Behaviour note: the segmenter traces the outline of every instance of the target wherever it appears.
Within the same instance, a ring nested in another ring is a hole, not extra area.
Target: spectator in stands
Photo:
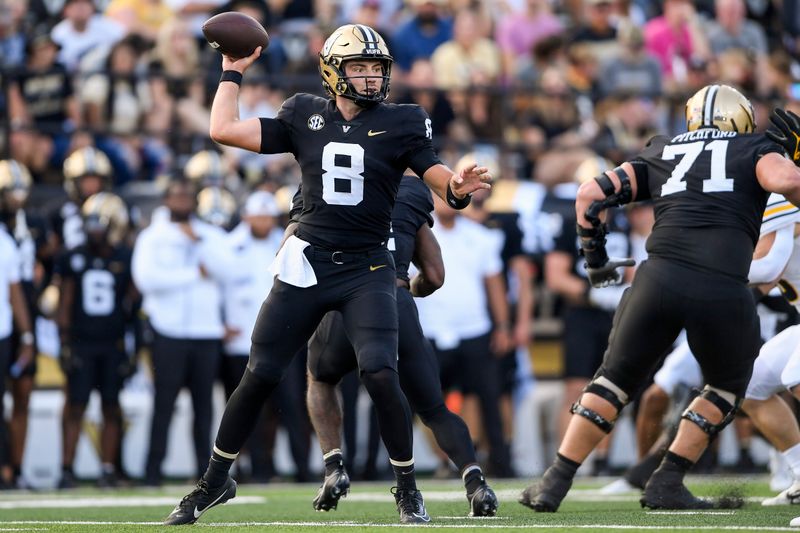
[[[615,163],[625,161],[643,149],[649,139],[656,135],[659,116],[653,100],[647,97],[631,92],[619,92],[604,102],[605,110],[602,114],[598,113],[598,120],[600,124],[600,131],[592,143],[593,148],[602,156]]]
[[[125,29],[126,34],[137,35],[148,41],[152,42],[156,40],[160,26],[167,20],[173,16],[173,12],[163,0],[111,0],[104,13],[108,18],[117,22]]]
[[[618,50],[617,33],[615,22],[618,15],[617,0],[589,0],[584,2],[585,6],[583,22],[577,28],[572,36],[572,43],[584,43],[590,45],[590,49],[598,61],[605,61],[617,54]]]
[[[405,81],[407,91],[398,99],[399,103],[414,103],[423,107],[431,119],[434,143],[439,139],[445,139],[448,133],[449,126],[455,117],[453,109],[448,100],[441,91],[437,91],[434,85],[435,71],[431,62],[426,59],[418,59],[413,63]]]
[[[412,13],[412,18],[400,26],[391,38],[391,44],[390,49],[395,61],[395,66],[406,72],[410,69],[414,61],[421,58],[426,59],[430,58],[437,47],[452,38],[453,32],[453,23],[451,18],[445,15],[444,8],[445,0],[409,0]]]
[[[148,129],[177,148],[179,153],[192,153],[192,138],[199,137],[205,140],[208,135],[210,113],[202,80],[197,75],[199,71],[199,54],[198,45],[192,34],[188,24],[180,19],[174,18],[162,24],[152,55],[149,70],[153,103],[148,119]],[[169,140],[168,135],[178,136]]]
[[[502,53],[503,71],[506,75],[513,79],[519,71],[520,62],[524,63],[537,43],[543,39],[562,32],[563,26],[559,19],[553,14],[548,0],[526,0],[524,11],[508,14],[499,21],[495,34],[495,39]]]
[[[437,87],[444,90],[459,89],[465,89],[479,84],[484,86],[495,85],[500,73],[500,53],[498,48],[489,38],[475,38],[479,30],[478,18],[476,12],[468,8],[457,13],[455,17],[453,31],[453,38],[438,46],[431,57]]]
[[[652,19],[644,26],[645,48],[659,60],[664,77],[665,87],[665,92],[686,89],[688,65],[693,62],[706,60],[708,56],[708,45],[700,22],[692,4],[689,0],[665,0],[663,8],[663,15]]]
[[[20,260],[14,240],[4,229],[0,229],[0,369],[8,368],[12,353],[11,337],[14,323],[21,333],[17,358],[18,364],[25,366],[33,361],[35,354],[35,342],[32,323],[26,307],[24,294],[20,285]],[[7,433],[4,415],[0,413],[0,458],[7,457]],[[0,380],[0,399],[5,395],[5,381],[4,374]],[[0,487],[8,487],[6,480],[0,477]]]
[[[166,455],[168,434],[177,395],[184,386],[189,387],[194,411],[193,433],[197,472],[204,472],[211,453],[211,426],[212,390],[221,356],[221,342],[224,332],[222,317],[222,298],[219,283],[227,280],[236,273],[222,230],[200,221],[194,216],[196,205],[196,189],[186,179],[176,179],[168,185],[164,202],[169,214],[165,220],[155,219],[139,236],[134,248],[132,266],[133,278],[144,299],[142,308],[149,318],[155,337],[152,349],[152,358],[155,393],[149,448],[145,473],[145,484],[159,486],[162,478],[162,461]]]
[[[507,353],[511,345],[510,320],[500,253],[502,246],[502,236],[460,215],[441,200],[435,199],[435,221],[433,231],[440,245],[447,275],[443,286],[433,294],[417,301],[424,333],[432,341],[440,364],[442,385],[444,390],[459,389],[465,395],[475,394],[480,400],[483,429],[489,449],[488,474],[498,477],[513,476],[509,452],[504,439],[499,409],[500,389],[498,358]]]
[[[71,141],[70,133],[81,125],[79,106],[73,92],[73,81],[64,66],[57,61],[58,45],[54,42],[46,28],[38,28],[30,38],[26,46],[27,59],[25,67],[14,76],[9,87],[9,110],[12,126],[16,131],[12,138],[11,149],[13,157],[32,171],[39,178],[49,163],[60,167]]]
[[[758,85],[759,92],[763,93],[766,88],[767,55],[768,51],[766,36],[763,29],[757,23],[746,18],[746,8],[744,0],[715,0],[715,20],[709,22],[706,31],[710,48],[713,55],[717,56],[731,49],[741,50],[754,59],[756,64],[756,74],[754,78]]]
[[[24,17],[27,6],[25,0],[6,0],[0,7],[0,67],[5,69],[23,66],[25,58],[25,28],[23,22]]]
[[[63,20],[52,29],[52,40],[61,47],[59,59],[69,70],[73,72],[79,69],[80,63],[85,54],[97,48],[109,49],[116,42],[124,37],[125,29],[122,25],[95,11],[95,7],[91,0],[65,0],[63,10]]]
[[[140,134],[145,118],[153,105],[150,86],[140,74],[139,68],[141,38],[129,36],[112,46],[103,70],[86,78],[80,89],[80,98],[83,104],[86,124],[95,134],[95,142],[110,158],[114,170],[116,186],[120,186],[133,179],[144,165],[150,168],[159,165],[148,148],[148,142]]]
[[[187,21],[193,34],[198,38],[204,40],[202,33],[202,24],[213,15],[215,11],[225,3],[225,0],[162,0],[163,4],[170,9],[173,14]]]
[[[599,86],[601,95],[606,96],[623,91],[631,92],[651,97],[656,97],[660,95],[662,90],[662,79],[661,68],[658,60],[647,51],[644,46],[644,36],[641,28],[628,22],[621,24],[618,30],[619,53],[611,57],[600,69]]]

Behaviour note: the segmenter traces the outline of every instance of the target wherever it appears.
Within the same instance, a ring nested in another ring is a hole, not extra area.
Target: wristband
[[[220,83],[225,81],[229,81],[234,83],[240,86],[243,78],[243,74],[237,71],[233,70],[225,70],[222,74],[220,78]]]
[[[29,331],[24,332],[20,334],[20,335],[19,339],[21,344],[29,346],[34,344],[35,339],[33,333]]]
[[[453,208],[457,210],[463,209],[469,205],[471,201],[471,195],[469,194],[462,198],[457,198],[454,194],[450,186],[450,183],[448,182],[446,194],[447,203]]]

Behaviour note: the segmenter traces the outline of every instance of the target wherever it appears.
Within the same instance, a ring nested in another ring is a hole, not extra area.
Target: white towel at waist
[[[279,280],[291,285],[303,288],[310,287],[317,284],[317,279],[312,266],[304,253],[304,249],[311,244],[295,236],[291,235],[282,246],[272,263],[271,268],[272,274],[277,276]]]

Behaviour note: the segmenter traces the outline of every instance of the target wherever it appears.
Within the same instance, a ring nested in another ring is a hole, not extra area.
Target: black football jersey
[[[71,338],[72,342],[89,341],[115,341],[123,338],[125,332],[126,316],[123,302],[131,281],[131,250],[126,247],[117,247],[109,258],[92,255],[88,247],[81,246],[66,253],[62,258],[62,276],[75,280],[75,291],[73,305],[71,312]]]
[[[402,179],[395,204],[392,213],[389,237],[387,241],[387,248],[392,252],[395,263],[397,278],[409,281],[408,269],[414,254],[416,242],[416,235],[422,225],[427,224],[432,227],[434,222],[431,213],[433,209],[433,200],[431,191],[423,181],[415,176],[405,175]],[[293,197],[292,208],[290,214],[291,220],[296,222],[303,211],[302,184]]]
[[[764,155],[771,152],[782,153],[782,148],[761,134],[740,134],[712,129],[702,129],[670,137],[655,136],[640,155],[632,160],[638,184],[637,201],[652,198],[655,211],[655,224],[646,246],[649,257],[669,259],[705,272],[723,274],[745,283],[768,195],[758,182],[755,173],[756,162]]]
[[[261,119],[261,153],[293,153],[301,168],[302,178],[303,210],[298,218],[297,236],[315,245],[335,250],[360,251],[377,247],[385,243],[388,237],[392,211],[402,175],[409,168],[420,176],[439,161],[433,148],[431,122],[424,110],[416,105],[379,104],[372,108],[363,110],[353,121],[345,121],[332,100],[306,94],[299,94],[285,100],[276,119]]]
[[[422,180],[414,176],[403,176],[394,208],[392,212],[391,231],[387,246],[394,256],[397,278],[409,281],[408,269],[414,254],[416,242],[416,235],[422,225],[427,224],[432,227],[434,222],[431,213],[433,209],[433,200],[431,191]]]

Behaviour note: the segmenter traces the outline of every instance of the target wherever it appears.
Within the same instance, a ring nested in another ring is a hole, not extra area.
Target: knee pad
[[[741,403],[742,399],[732,393],[706,385],[699,396],[704,399],[712,403],[723,415],[722,420],[717,424],[713,424],[709,420],[699,413],[688,408],[683,413],[681,418],[690,421],[702,429],[712,439],[732,421]]]
[[[628,395],[621,389],[605,377],[601,376],[595,378],[583,391],[583,393],[591,393],[599,396],[613,405],[617,411],[618,414],[628,402]],[[580,404],[580,399],[573,404],[570,410],[571,413],[585,418],[594,424],[606,433],[610,433],[614,427],[615,421],[610,421],[595,411]]]

